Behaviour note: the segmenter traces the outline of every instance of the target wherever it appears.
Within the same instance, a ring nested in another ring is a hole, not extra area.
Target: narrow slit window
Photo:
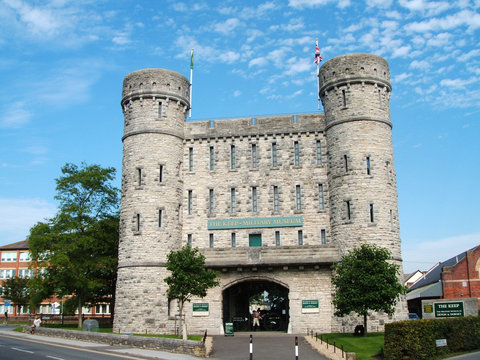
[[[193,171],[193,149],[191,146],[189,149],[189,171]]]
[[[161,118],[162,116],[162,104],[160,101],[158,104],[158,118]]]
[[[295,141],[294,144],[294,164],[295,166],[299,166],[300,164],[299,142],[297,141]]]
[[[231,233],[231,246],[232,248],[236,247],[236,233]]]
[[[187,237],[187,243],[190,248],[192,248],[193,244],[193,236],[192,234],[188,234]]]
[[[252,144],[251,147],[252,164],[252,168],[257,168],[257,146],[256,144]]]
[[[303,245],[303,232],[302,230],[298,230],[298,245]]]
[[[272,143],[272,167],[277,167],[278,164],[277,159],[277,145],[276,143]]]
[[[236,190],[235,188],[231,188],[231,192],[230,190],[231,196],[231,212],[234,213],[236,212]]]
[[[159,182],[162,183],[163,183],[163,177],[164,167],[163,165],[159,165]]]
[[[138,186],[141,186],[142,184],[142,170],[141,168],[137,168],[137,180]]]
[[[214,189],[209,189],[209,214],[212,215],[214,214]]]
[[[319,210],[324,210],[325,207],[324,194],[323,184],[318,184],[319,202]]]
[[[321,165],[322,163],[322,155],[321,142],[322,141],[318,140],[316,142],[316,161],[317,165]]]
[[[326,244],[326,231],[325,229],[321,229],[321,244]]]
[[[159,209],[158,214],[158,227],[161,228],[162,226],[162,222],[163,218],[162,220],[163,213],[162,209]]]
[[[136,216],[136,231],[139,232],[140,232],[141,224],[141,218],[139,213],[137,213]]]
[[[344,90],[342,90],[342,103],[343,107],[346,107],[347,106],[346,95],[346,91]]]
[[[252,212],[256,213],[258,209],[257,198],[257,187],[252,187]]]
[[[232,170],[236,168],[236,156],[235,145],[231,145],[230,154],[230,158],[231,168]]]
[[[367,156],[366,159],[366,171],[367,175],[370,175],[371,173],[370,159],[371,158]]]
[[[187,212],[188,210],[188,215],[192,215],[193,205],[193,192],[192,190],[188,190],[188,205]]]
[[[210,162],[210,171],[213,171],[215,167],[215,156],[214,147],[212,146],[211,145],[209,150]]]
[[[210,248],[214,248],[214,234],[210,233],[212,234],[209,234],[209,246]]]
[[[344,164],[345,172],[348,172],[348,159],[347,155],[344,155]]]
[[[302,202],[301,187],[300,185],[296,185],[296,209],[297,211],[301,211],[302,209]]]
[[[369,207],[370,217],[370,222],[373,223],[374,223],[374,205],[372,204],[371,203]]]
[[[280,231],[275,231],[275,244],[276,246],[280,246],[281,242],[280,237]]]
[[[279,212],[279,191],[278,186],[273,186],[274,205],[274,212]]]
[[[351,203],[348,199],[346,202],[346,215],[348,220],[351,220]]]

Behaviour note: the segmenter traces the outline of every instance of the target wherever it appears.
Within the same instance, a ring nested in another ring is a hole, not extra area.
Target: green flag
[[[193,50],[192,48],[191,55],[191,62],[190,67],[193,71],[194,56],[193,54]]]

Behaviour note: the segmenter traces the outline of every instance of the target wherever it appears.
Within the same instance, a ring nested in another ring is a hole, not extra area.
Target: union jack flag
[[[317,64],[318,65],[320,64],[318,63],[322,61],[322,57],[320,53],[320,51],[318,45],[318,40],[316,40],[315,53],[315,58],[313,62]]]

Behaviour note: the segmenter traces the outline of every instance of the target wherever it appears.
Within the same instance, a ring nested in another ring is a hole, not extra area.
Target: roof
[[[416,282],[409,288],[408,293],[414,290],[436,282],[440,281],[443,268],[447,266],[452,266],[456,264],[460,261],[465,257],[467,252],[465,251],[443,262],[438,263],[434,266]]]
[[[0,246],[0,251],[7,250],[27,250],[29,249],[28,240],[22,240],[24,241],[20,241],[2,246]]]
[[[418,298],[423,298],[440,297],[443,295],[443,291],[442,284],[439,280],[438,282],[432,283],[423,287],[415,289],[415,290],[408,292],[407,297],[406,295],[407,301],[410,300]]]

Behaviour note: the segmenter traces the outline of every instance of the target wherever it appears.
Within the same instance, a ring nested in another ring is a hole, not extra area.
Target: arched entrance
[[[235,331],[249,331],[253,330],[252,325],[253,318],[252,317],[253,311],[259,308],[262,318],[260,321],[260,331],[287,331],[289,318],[289,309],[288,288],[272,281],[261,279],[253,279],[242,281],[230,286],[223,291],[223,322],[233,322]]]

